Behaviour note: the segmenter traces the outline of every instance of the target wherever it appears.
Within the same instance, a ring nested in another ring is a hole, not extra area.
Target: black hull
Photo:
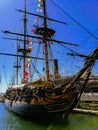
[[[11,101],[7,99],[5,101],[5,107],[12,112],[13,112],[24,117],[28,117],[27,118],[35,120],[35,119],[42,120],[42,119],[45,120],[50,120],[48,119],[52,120],[56,119],[60,119],[64,118],[67,119],[69,114],[71,110],[72,109],[65,110],[67,111],[59,112],[52,112],[52,113],[48,111],[47,107],[46,107],[43,105],[35,105],[27,104],[20,102],[15,102],[11,103]]]

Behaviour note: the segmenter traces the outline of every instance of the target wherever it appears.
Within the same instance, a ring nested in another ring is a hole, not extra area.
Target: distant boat
[[[62,77],[62,76],[59,72],[58,60],[56,59],[51,59],[50,56],[51,55],[49,49],[51,50],[51,45],[55,42],[59,43],[60,44],[67,44],[75,46],[76,44],[67,43],[63,41],[59,41],[55,39],[53,39],[53,37],[56,31],[50,28],[49,28],[47,20],[48,21],[49,20],[63,24],[67,24],[66,23],[50,18],[47,17],[47,15],[46,0],[39,0],[39,8],[38,12],[42,11],[43,9],[43,15],[31,13],[27,12],[26,4],[26,0],[25,0],[24,7],[24,11],[20,10],[17,11],[24,13],[23,22],[24,32],[22,33],[17,33],[5,30],[6,31],[2,31],[6,34],[10,34],[19,36],[17,39],[9,38],[11,40],[17,40],[17,54],[13,55],[13,53],[12,56],[13,56],[17,57],[16,62],[14,66],[16,69],[16,85],[14,85],[13,80],[9,88],[6,90],[6,94],[5,105],[7,109],[17,114],[27,117],[35,119],[45,120],[48,119],[55,119],[64,117],[67,119],[69,114],[76,105],[80,97],[83,92],[88,80],[91,73],[92,68],[95,62],[98,57],[98,48],[95,49],[90,56],[88,56],[83,68],[79,70],[76,74],[70,77]],[[33,15],[37,17],[43,21],[42,24],[40,23],[34,27],[36,29],[31,31],[35,34],[30,36],[27,32],[27,15]],[[41,74],[42,72],[37,71],[37,65],[40,65],[40,60],[43,60],[44,62],[45,67],[43,69],[45,73],[43,78],[41,78]],[[31,44],[31,40],[28,39],[30,38],[35,39],[37,43],[35,43],[39,45],[39,48],[37,49]],[[85,73],[83,72],[87,72],[85,80],[83,84],[80,84],[80,82],[81,76]],[[33,75],[35,72],[39,75],[39,79],[35,81],[32,80]],[[54,64],[54,74],[51,74],[50,66],[50,62]],[[40,50],[40,46],[43,50],[41,51],[44,56],[43,58],[37,57]],[[18,77],[19,73],[18,72],[21,67],[22,71],[22,79],[20,80]],[[34,70],[30,68],[31,59],[35,59],[33,64]],[[36,52],[36,57],[33,57],[31,51],[32,53],[32,47]],[[11,54],[7,54],[1,53],[0,54],[5,55],[11,56],[11,55]],[[23,61],[23,65],[19,64],[20,61]],[[21,81],[21,85],[17,82]],[[39,64],[35,63],[39,61]],[[30,71],[29,73],[29,69],[31,69]],[[30,76],[30,81],[29,79]]]

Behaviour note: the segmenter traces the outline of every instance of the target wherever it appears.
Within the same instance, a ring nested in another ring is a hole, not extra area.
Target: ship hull
[[[59,112],[49,112],[47,108],[48,107],[46,107],[43,105],[34,105],[28,104],[21,102],[11,102],[10,100],[6,99],[5,100],[5,106],[8,110],[24,117],[26,117],[33,120],[37,119],[38,120],[42,120],[40,119],[45,120],[50,120],[48,119],[52,120],[56,119],[60,119],[64,118],[67,119],[69,114],[71,110],[72,109],[65,110],[67,111]]]

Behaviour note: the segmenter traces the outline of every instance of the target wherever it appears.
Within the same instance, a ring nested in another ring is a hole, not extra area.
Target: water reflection
[[[13,113],[7,111],[2,103],[1,105],[0,103],[0,130],[88,130],[86,129],[91,130],[98,130],[98,116],[85,115],[81,114],[70,114],[69,119],[68,117],[68,121],[63,120],[59,120],[54,122],[43,122],[33,121],[27,120],[18,116],[13,114]]]

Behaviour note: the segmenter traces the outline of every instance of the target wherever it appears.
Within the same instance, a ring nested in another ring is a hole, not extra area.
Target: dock
[[[77,113],[87,114],[98,115],[98,111],[96,110],[90,110],[84,109],[74,108],[73,111]]]
[[[91,114],[98,115],[98,91],[97,93],[95,92],[87,92],[89,93],[84,93],[82,94],[80,99],[77,105],[73,110],[74,112],[87,114]]]

